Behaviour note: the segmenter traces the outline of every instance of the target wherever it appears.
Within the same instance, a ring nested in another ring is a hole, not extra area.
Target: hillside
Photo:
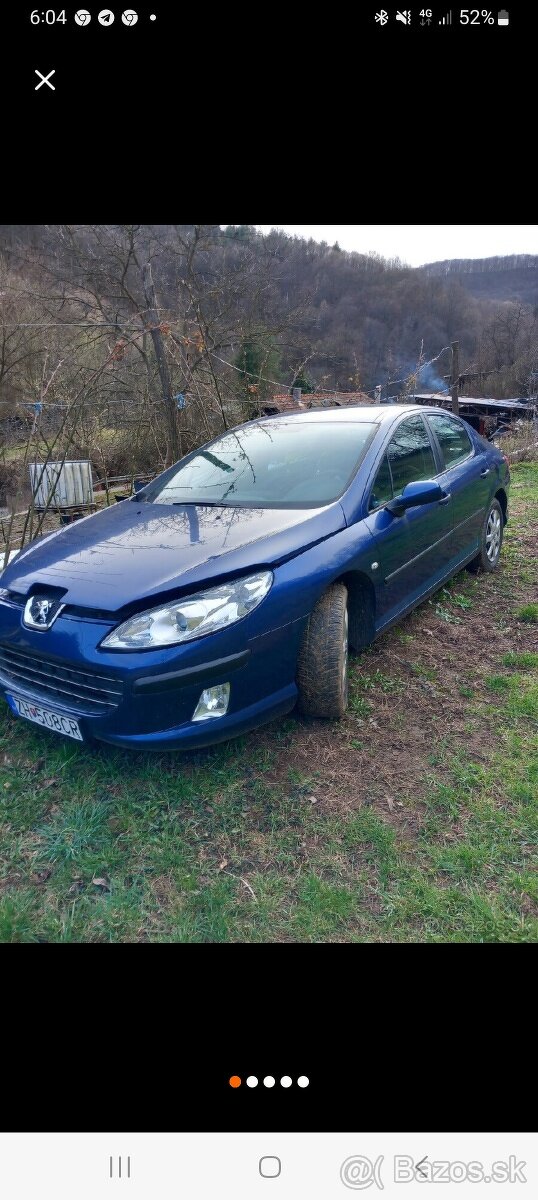
[[[448,260],[427,264],[419,270],[432,277],[440,277],[447,281],[457,281],[475,298],[496,301],[520,301],[533,306],[538,304],[538,256],[526,255],[516,255],[504,257],[495,257],[479,260]]]
[[[527,394],[531,372],[538,368],[538,257],[527,255],[481,260],[450,260],[412,269],[399,260],[342,251],[339,247],[293,237],[276,230],[264,237],[252,226],[136,225],[45,225],[41,226],[0,226],[0,331],[5,349],[0,359],[0,418],[10,419],[17,403],[25,403],[51,358],[77,373],[69,387],[61,385],[63,374],[54,375],[46,399],[50,407],[62,405],[80,383],[78,373],[95,372],[100,404],[112,404],[115,427],[123,403],[127,422],[147,404],[148,422],[158,393],[166,399],[171,430],[176,426],[171,400],[190,391],[200,408],[195,427],[220,420],[227,406],[241,404],[251,412],[253,395],[260,405],[284,389],[373,393],[379,385],[390,395],[404,393],[421,361],[420,387],[435,390],[450,370],[449,343],[459,341],[461,373],[470,373],[476,394],[501,398]],[[146,313],[158,312],[164,337],[149,347]],[[149,262],[152,276],[149,292],[144,273]],[[103,366],[105,352],[114,356],[111,367]]]

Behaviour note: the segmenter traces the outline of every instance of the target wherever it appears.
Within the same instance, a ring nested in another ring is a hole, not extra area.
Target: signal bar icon
[[[439,25],[452,25],[452,11],[449,11],[446,15],[446,17],[444,17],[439,21]]]

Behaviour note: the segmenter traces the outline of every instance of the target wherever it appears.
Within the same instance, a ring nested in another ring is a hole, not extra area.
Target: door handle
[[[442,497],[439,501],[439,505],[444,505],[448,504],[451,499],[451,493],[448,493]]]
[[[488,468],[484,468],[480,473],[480,477],[484,478],[490,473],[490,469]]]

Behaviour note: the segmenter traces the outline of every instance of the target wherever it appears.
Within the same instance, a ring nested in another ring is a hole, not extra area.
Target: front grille
[[[26,685],[35,693],[50,701],[55,699],[65,704],[69,700],[75,701],[77,708],[84,708],[86,712],[105,712],[117,708],[123,696],[123,685],[120,679],[81,670],[6,646],[0,644],[0,674],[3,683],[14,687]]]

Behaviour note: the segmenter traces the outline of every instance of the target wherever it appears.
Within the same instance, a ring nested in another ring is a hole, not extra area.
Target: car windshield
[[[242,505],[260,507],[316,507],[331,503],[343,493],[358,468],[376,426],[369,422],[328,421],[308,422],[271,421],[243,427],[198,450],[163,474],[145,489],[137,499],[160,504]]]

